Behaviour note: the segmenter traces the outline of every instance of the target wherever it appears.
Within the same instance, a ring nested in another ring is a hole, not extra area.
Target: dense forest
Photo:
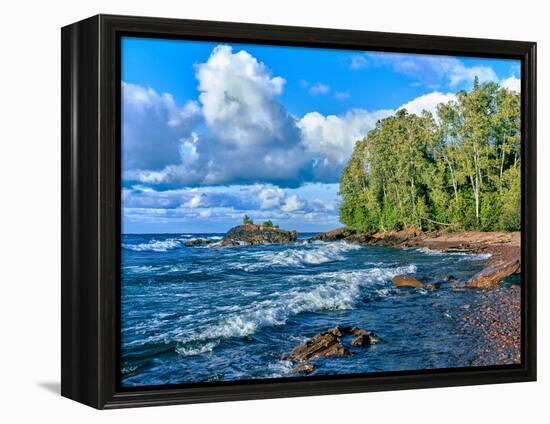
[[[387,231],[412,226],[425,230],[446,229],[453,231],[470,230],[494,231],[499,230],[511,231],[520,229],[520,204],[521,198],[520,175],[520,95],[492,83],[479,84],[477,78],[471,91],[456,92],[456,100],[438,106],[436,116],[425,111],[419,116],[400,110],[394,115],[378,122],[375,128],[362,140],[357,141],[352,155],[343,172],[340,182],[340,220],[347,226],[362,232]]]

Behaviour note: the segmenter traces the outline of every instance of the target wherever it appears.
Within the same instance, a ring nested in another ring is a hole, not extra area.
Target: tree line
[[[444,228],[452,231],[471,230],[494,231],[498,230],[511,231],[520,230],[521,200],[520,169],[521,155],[521,132],[520,95],[491,82],[479,84],[476,77],[472,90],[456,92],[456,100],[438,106],[435,116],[425,110],[420,116],[400,110],[392,116],[378,122],[365,138],[358,141],[340,179],[340,219],[343,224],[358,231],[367,232],[397,230],[410,226],[429,231]]]

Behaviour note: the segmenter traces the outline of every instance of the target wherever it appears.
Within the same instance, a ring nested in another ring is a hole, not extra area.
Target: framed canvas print
[[[535,43],[215,22],[99,15],[62,28],[62,395],[97,408],[105,408],[528,381],[536,379],[536,114]]]

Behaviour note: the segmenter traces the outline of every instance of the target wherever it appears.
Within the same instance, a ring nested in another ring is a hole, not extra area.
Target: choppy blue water
[[[351,357],[317,359],[318,369],[310,375],[361,373],[470,366],[478,340],[474,335],[462,334],[458,317],[476,301],[477,291],[454,292],[450,283],[443,283],[440,290],[431,292],[421,289],[395,289],[390,280],[395,275],[411,273],[438,282],[450,275],[465,280],[483,268],[486,255],[448,254],[419,249],[401,249],[355,245],[344,243],[305,242],[311,234],[301,234],[297,244],[231,247],[184,247],[183,242],[196,238],[209,238],[215,241],[221,240],[222,234],[160,234],[156,235],[123,235],[121,292],[122,370],[122,386],[132,386],[191,383],[296,376],[292,372],[293,364],[280,358],[298,344],[317,333],[335,325],[353,325],[375,331],[385,342],[353,351]]]

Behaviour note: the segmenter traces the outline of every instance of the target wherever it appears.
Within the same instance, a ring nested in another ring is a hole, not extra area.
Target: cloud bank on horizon
[[[519,81],[512,66],[507,75],[484,63],[466,64],[457,58],[414,55],[347,52],[348,57],[341,59],[342,52],[337,52],[340,77],[345,83],[347,73],[364,80],[382,73],[396,79],[393,90],[400,90],[400,86],[413,87],[420,94],[392,107],[363,108],[360,101],[346,108],[345,103],[354,102],[354,85],[346,86],[340,81],[321,81],[305,75],[294,81],[298,69],[277,76],[269,66],[268,57],[262,61],[249,52],[253,47],[205,44],[209,51],[206,60],[192,64],[188,69],[165,69],[173,79],[185,79],[188,86],[195,85],[195,96],[178,102],[179,93],[161,92],[146,82],[126,79],[122,81],[122,145],[124,232],[221,232],[236,224],[245,212],[257,220],[270,219],[303,231],[318,231],[338,225],[338,180],[356,141],[365,136],[380,120],[403,108],[410,113],[435,112],[438,104],[453,100],[458,89],[470,87],[476,75],[480,81],[496,81],[509,89],[519,91]],[[340,113],[318,111],[316,105],[323,103],[340,109]],[[300,116],[291,107],[305,111]]]

